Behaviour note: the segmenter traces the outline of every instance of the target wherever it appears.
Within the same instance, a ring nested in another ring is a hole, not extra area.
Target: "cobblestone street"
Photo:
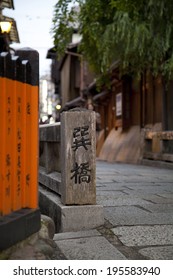
[[[101,161],[97,161],[97,203],[104,206],[105,225],[94,230],[55,234],[54,240],[63,254],[68,259],[161,259],[173,259],[173,174],[172,170],[147,166],[124,164],[116,163],[112,164]]]

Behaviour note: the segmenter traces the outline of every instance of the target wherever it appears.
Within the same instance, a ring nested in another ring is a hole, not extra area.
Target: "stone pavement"
[[[112,164],[100,161],[97,161],[97,203],[104,206],[104,212],[105,224],[98,228],[91,230],[75,232],[60,233],[54,234],[54,240],[58,248],[53,255],[53,259],[67,259],[72,260],[76,259],[87,260],[117,260],[126,259],[130,260],[151,259],[153,260],[160,259],[166,260],[167,259],[173,260],[173,170],[148,166],[135,165],[116,163]]]
[[[112,164],[101,161],[97,161],[96,177],[97,193],[97,203],[103,205],[105,222],[103,226],[90,230],[61,233],[55,233],[55,226],[51,218],[42,215],[42,225],[40,231],[22,242],[8,249],[4,252],[0,252],[0,259],[21,260],[105,260],[142,260],[149,259],[154,260],[159,259],[168,260],[173,260],[173,170],[154,167],[116,163]]]

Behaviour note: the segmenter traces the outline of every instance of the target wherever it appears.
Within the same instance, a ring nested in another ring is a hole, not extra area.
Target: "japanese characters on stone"
[[[89,135],[89,126],[82,126],[80,127],[75,127],[73,130],[73,140],[72,149],[75,153],[79,148],[81,148],[87,151],[88,150],[88,146],[91,146],[91,141]],[[71,179],[73,179],[75,184],[79,184],[83,182],[89,183],[91,180],[91,170],[89,166],[89,162],[87,161],[88,162],[83,162],[79,164],[78,162],[74,162],[74,165],[72,169],[71,170]]]

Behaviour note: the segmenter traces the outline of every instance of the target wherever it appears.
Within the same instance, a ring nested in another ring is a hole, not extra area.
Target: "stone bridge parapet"
[[[56,228],[56,232],[61,232],[74,231],[94,228],[104,224],[103,210],[103,206],[97,205],[96,202],[96,152],[95,121],[95,112],[87,110],[80,111],[78,108],[77,110],[63,112],[61,118],[61,123],[40,125],[39,130],[39,204],[42,214],[48,215],[50,217],[54,220]]]

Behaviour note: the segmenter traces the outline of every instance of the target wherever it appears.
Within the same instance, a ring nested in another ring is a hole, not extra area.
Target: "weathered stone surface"
[[[40,196],[39,199],[41,209],[43,213],[51,217],[54,221],[56,228],[56,232],[79,231],[77,230],[91,229],[103,225],[104,221],[103,206],[97,205],[73,205],[67,206],[62,203],[60,197],[54,193],[50,192],[51,191],[46,190],[40,186],[39,189]]]
[[[147,205],[147,210],[148,210],[154,213],[167,213],[173,216],[172,214],[173,212],[173,204],[154,204],[150,205]]]
[[[95,162],[96,150],[96,139],[95,135],[96,131],[95,124],[96,121],[95,116],[95,112],[87,110],[82,111],[76,110],[78,111],[73,111],[63,112],[61,116],[61,163],[62,185],[62,202],[66,205],[73,205],[96,204],[96,166]]]
[[[53,255],[54,247],[57,247],[55,246],[51,246],[47,241],[46,243],[44,239],[39,239],[35,245],[34,249],[35,249],[36,252],[40,252],[45,255],[49,256]]]
[[[157,247],[152,247],[139,250],[139,253],[146,257],[147,257],[152,260],[172,260],[173,256],[173,246],[161,246]]]
[[[55,123],[53,124],[48,124],[40,125],[39,128],[39,137],[40,141],[49,142],[60,142],[60,123]]]
[[[63,232],[80,230],[89,229],[95,228],[103,224],[104,222],[103,207],[99,205],[83,205],[79,206],[62,206],[61,209],[61,231]]]
[[[45,167],[46,171],[46,173],[50,173],[54,171],[60,171],[61,162],[60,155],[60,144],[56,142],[40,142],[40,153],[39,162],[40,166]]]
[[[114,234],[118,236],[122,243],[126,245],[127,246],[135,246],[164,245],[168,245],[173,244],[173,225],[154,225],[150,226],[128,226],[113,228],[112,230]]]
[[[153,202],[146,201],[141,198],[130,196],[122,196],[122,195],[119,197],[115,195],[114,196],[112,195],[106,194],[108,195],[102,195],[98,194],[97,197],[97,203],[104,206],[115,206],[128,205],[126,206],[133,205],[143,205],[150,204]]]
[[[44,238],[46,238],[53,239],[55,232],[55,225],[52,219],[49,217],[45,215],[41,215],[41,228],[39,232],[39,237]]]
[[[168,224],[168,225],[173,223],[173,217],[172,212],[158,213],[153,213],[149,212],[148,208],[152,207],[154,205],[146,204],[141,207],[133,206],[129,206],[109,207],[105,207],[105,218],[115,226],[118,225],[141,225],[164,224]]]
[[[39,130],[39,138],[40,142],[39,147],[39,165],[46,168],[46,173],[49,173],[55,171],[60,171],[61,162],[60,157],[60,123],[54,123],[56,124],[51,125],[53,124],[40,125]]]
[[[59,233],[55,234],[54,238],[54,242],[55,241],[70,239],[78,238],[89,237],[100,236],[101,234],[95,229],[91,230],[86,230],[74,232],[69,232]]]
[[[55,171],[48,174],[47,173],[45,168],[43,167],[39,167],[39,183],[51,190],[59,194],[61,194],[61,174],[59,172],[55,172]]]
[[[59,241],[55,241],[58,246],[66,257],[70,260],[121,260],[126,259],[125,256],[112,245],[103,237],[102,236],[99,236],[95,237],[89,237],[63,240]]]
[[[142,255],[147,257],[152,260],[171,260],[173,257],[173,246],[161,246],[157,247],[154,247],[146,248],[139,250],[139,253],[142,254]]]

